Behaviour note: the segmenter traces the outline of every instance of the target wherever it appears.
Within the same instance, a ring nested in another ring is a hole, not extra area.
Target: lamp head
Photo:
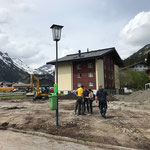
[[[50,28],[52,29],[53,40],[55,41],[59,41],[61,38],[61,29],[64,27],[60,25],[53,24]]]

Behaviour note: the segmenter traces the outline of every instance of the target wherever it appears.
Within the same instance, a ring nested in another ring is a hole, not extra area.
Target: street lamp
[[[64,27],[60,25],[53,24],[50,28],[52,29],[53,40],[56,41],[56,80],[57,90],[58,88],[58,42],[61,38],[61,29]],[[56,117],[56,126],[58,126],[58,91],[56,92],[57,98],[57,102]]]

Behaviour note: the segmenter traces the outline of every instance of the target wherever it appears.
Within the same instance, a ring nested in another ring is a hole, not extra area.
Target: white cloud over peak
[[[132,0],[132,2],[129,0],[124,1],[116,0],[111,1],[109,0],[95,0],[94,2],[91,0],[78,0],[74,1],[66,0],[60,1],[62,0],[43,0],[45,1],[37,0],[0,0],[0,51],[7,52],[9,56],[14,58],[18,58],[25,62],[28,66],[35,68],[39,67],[49,61],[55,59],[55,43],[52,39],[52,34],[50,28],[51,24],[59,24],[64,26],[62,33],[62,38],[59,44],[59,58],[68,54],[77,53],[79,49],[83,52],[89,48],[90,50],[106,48],[107,47],[116,47],[120,54],[124,57],[131,54],[130,47],[135,49],[136,45],[141,47],[148,43],[150,34],[149,32],[150,26],[150,12],[146,12],[149,8],[149,1],[147,0],[139,1],[141,0]],[[132,20],[131,16],[135,16]],[[126,51],[120,50],[122,49],[126,49]],[[131,5],[134,3],[136,6]],[[129,23],[127,22],[131,19]],[[120,37],[118,36],[120,32]],[[121,45],[119,42],[120,39]],[[138,12],[142,12],[138,14]],[[123,25],[128,24],[125,26]]]
[[[133,47],[136,48],[136,47],[139,48],[149,43],[150,43],[150,11],[146,12],[141,12],[137,14],[134,18],[130,20],[128,24],[126,25],[125,26],[122,30],[120,34],[121,39],[124,44],[128,47],[133,48]]]

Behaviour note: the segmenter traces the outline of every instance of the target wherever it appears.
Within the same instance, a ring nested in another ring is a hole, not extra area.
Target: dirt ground
[[[31,98],[14,99],[0,99],[0,129],[12,128],[31,131],[38,131],[54,135],[64,136],[82,140],[120,146],[131,148],[142,149],[149,150],[150,148],[150,91],[148,91],[146,97],[144,92],[140,92],[134,93],[128,96],[122,96],[118,95],[113,98],[108,105],[108,110],[107,114],[106,119],[102,118],[99,113],[98,105],[94,100],[93,105],[93,115],[75,116],[74,113],[74,108],[75,100],[59,100],[59,127],[56,127],[56,111],[50,110],[49,107],[49,100],[33,102]]]
[[[104,149],[100,147],[101,148],[97,147],[80,144],[66,141],[57,140],[55,139],[38,136],[33,135],[29,134],[24,134],[10,131],[6,130],[2,130],[4,131],[0,131],[0,150],[80,150],[78,149],[87,150],[100,150],[98,149],[104,150]]]

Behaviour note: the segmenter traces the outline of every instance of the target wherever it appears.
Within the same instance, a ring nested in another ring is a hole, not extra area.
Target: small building
[[[119,67],[123,67],[123,63],[115,48],[113,47],[111,48],[103,49],[91,51],[84,52],[82,53],[79,49],[78,53],[72,54],[58,59],[58,88],[59,92],[62,91],[72,91],[76,89],[82,85],[86,86],[89,89],[95,90],[98,89],[98,85],[101,84],[104,88],[112,90],[119,89],[120,89],[119,74]],[[56,60],[52,61],[46,63],[55,65],[56,64]]]
[[[11,82],[1,81],[0,83],[0,87],[12,87],[12,83]]]
[[[53,87],[54,83],[53,81],[47,78],[41,78],[39,79],[40,85],[41,86]]]
[[[145,72],[148,68],[148,66],[146,62],[140,61],[142,62],[135,63],[131,65],[125,67],[120,70],[133,69],[134,71]]]
[[[16,88],[29,88],[30,86],[30,84],[27,84],[22,83],[18,84],[13,84],[12,86]]]
[[[16,90],[20,91],[25,92],[30,88],[30,84],[20,83],[16,83],[12,85]]]
[[[0,87],[3,87],[3,82],[0,81]]]

